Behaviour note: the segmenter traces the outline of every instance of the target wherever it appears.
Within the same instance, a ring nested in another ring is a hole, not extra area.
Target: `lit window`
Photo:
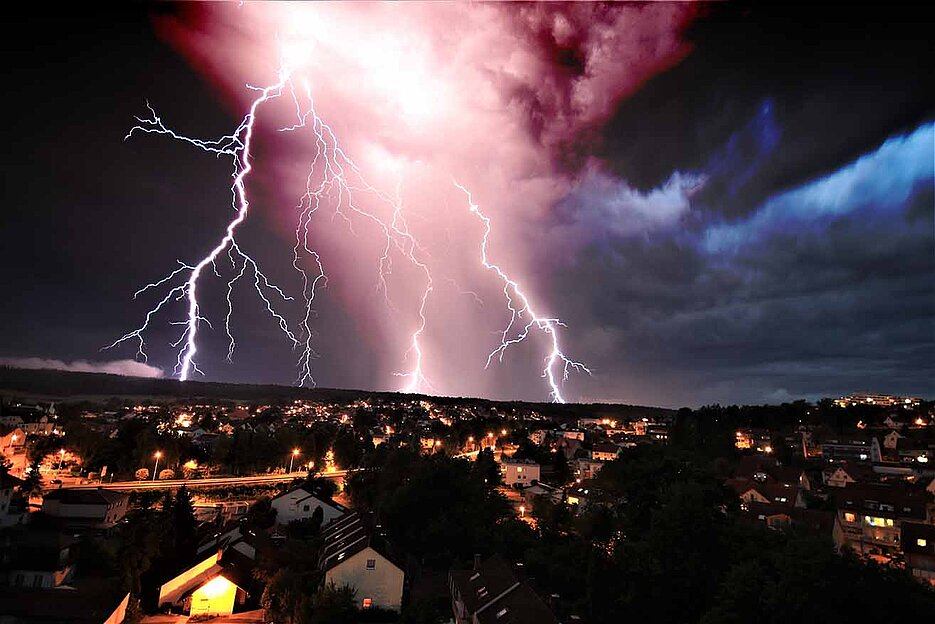
[[[521,473],[523,472],[523,468],[521,467],[517,467],[517,473]]]
[[[372,599],[370,598],[364,598],[362,601],[362,608],[367,609],[371,607],[372,605]]]
[[[844,515],[844,520],[847,522],[852,523],[856,521],[856,517],[855,514],[848,512],[847,511]]]
[[[498,619],[504,616],[508,612],[508,608],[504,607],[503,609],[499,610],[496,614],[496,618]]]
[[[376,560],[374,559],[368,559],[366,564],[366,568],[369,570],[374,570],[375,568]]]
[[[927,540],[923,538],[919,538],[916,540],[917,546],[923,547],[927,547]]]

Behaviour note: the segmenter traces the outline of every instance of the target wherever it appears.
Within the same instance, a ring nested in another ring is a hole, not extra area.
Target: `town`
[[[812,403],[671,410],[609,405],[582,405],[551,414],[546,406],[363,393],[349,401],[176,399],[35,400],[4,397],[0,415],[2,464],[0,491],[0,610],[22,622],[456,622],[618,622],[652,606],[658,621],[717,621],[725,612],[761,617],[772,609],[798,609],[803,616],[828,607],[869,614],[883,607],[853,593],[844,607],[834,593],[844,587],[870,596],[883,590],[908,609],[935,605],[935,403],[911,397],[856,395]],[[798,607],[784,604],[783,588],[818,575],[824,585],[809,586]]]

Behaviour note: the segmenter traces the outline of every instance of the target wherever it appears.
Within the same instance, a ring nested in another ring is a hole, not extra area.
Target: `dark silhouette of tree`
[[[356,624],[358,613],[355,600],[356,589],[348,585],[336,586],[333,581],[321,589],[314,597],[312,603],[312,624]]]
[[[276,520],[276,509],[272,507],[270,498],[265,496],[257,499],[249,509],[247,515],[247,520],[248,524],[257,528],[265,530],[273,526]]]

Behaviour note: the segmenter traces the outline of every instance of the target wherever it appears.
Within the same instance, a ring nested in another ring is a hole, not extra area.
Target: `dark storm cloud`
[[[649,80],[640,91],[622,102],[611,120],[599,129],[600,153],[612,170],[639,191],[660,186],[674,171],[701,171],[720,158],[725,166],[716,171],[695,204],[730,216],[752,210],[766,196],[831,171],[879,145],[888,135],[909,130],[933,114],[932,42],[930,24],[914,9],[881,10],[878,6],[829,8],[721,3],[709,6],[709,13],[690,28],[686,36],[695,44],[692,53],[675,68]],[[758,124],[762,133],[736,137],[744,124]],[[747,163],[746,175],[739,176],[735,165]]]
[[[584,305],[569,318],[574,326],[596,327],[607,345],[594,367],[612,376],[623,352],[650,378],[671,380],[652,391],[664,404],[777,400],[821,396],[864,389],[931,394],[935,377],[935,240],[933,236],[935,126],[927,123],[906,136],[892,137],[879,148],[832,173],[751,206],[746,217],[728,221],[709,215],[689,231],[676,222],[650,233],[636,232],[593,243],[573,268],[566,268],[558,286],[583,295],[578,301]]]

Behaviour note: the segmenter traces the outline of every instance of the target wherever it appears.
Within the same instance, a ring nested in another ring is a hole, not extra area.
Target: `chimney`
[[[474,558],[474,563],[473,570],[475,571],[479,570],[480,566],[481,556],[479,553],[475,553]]]

